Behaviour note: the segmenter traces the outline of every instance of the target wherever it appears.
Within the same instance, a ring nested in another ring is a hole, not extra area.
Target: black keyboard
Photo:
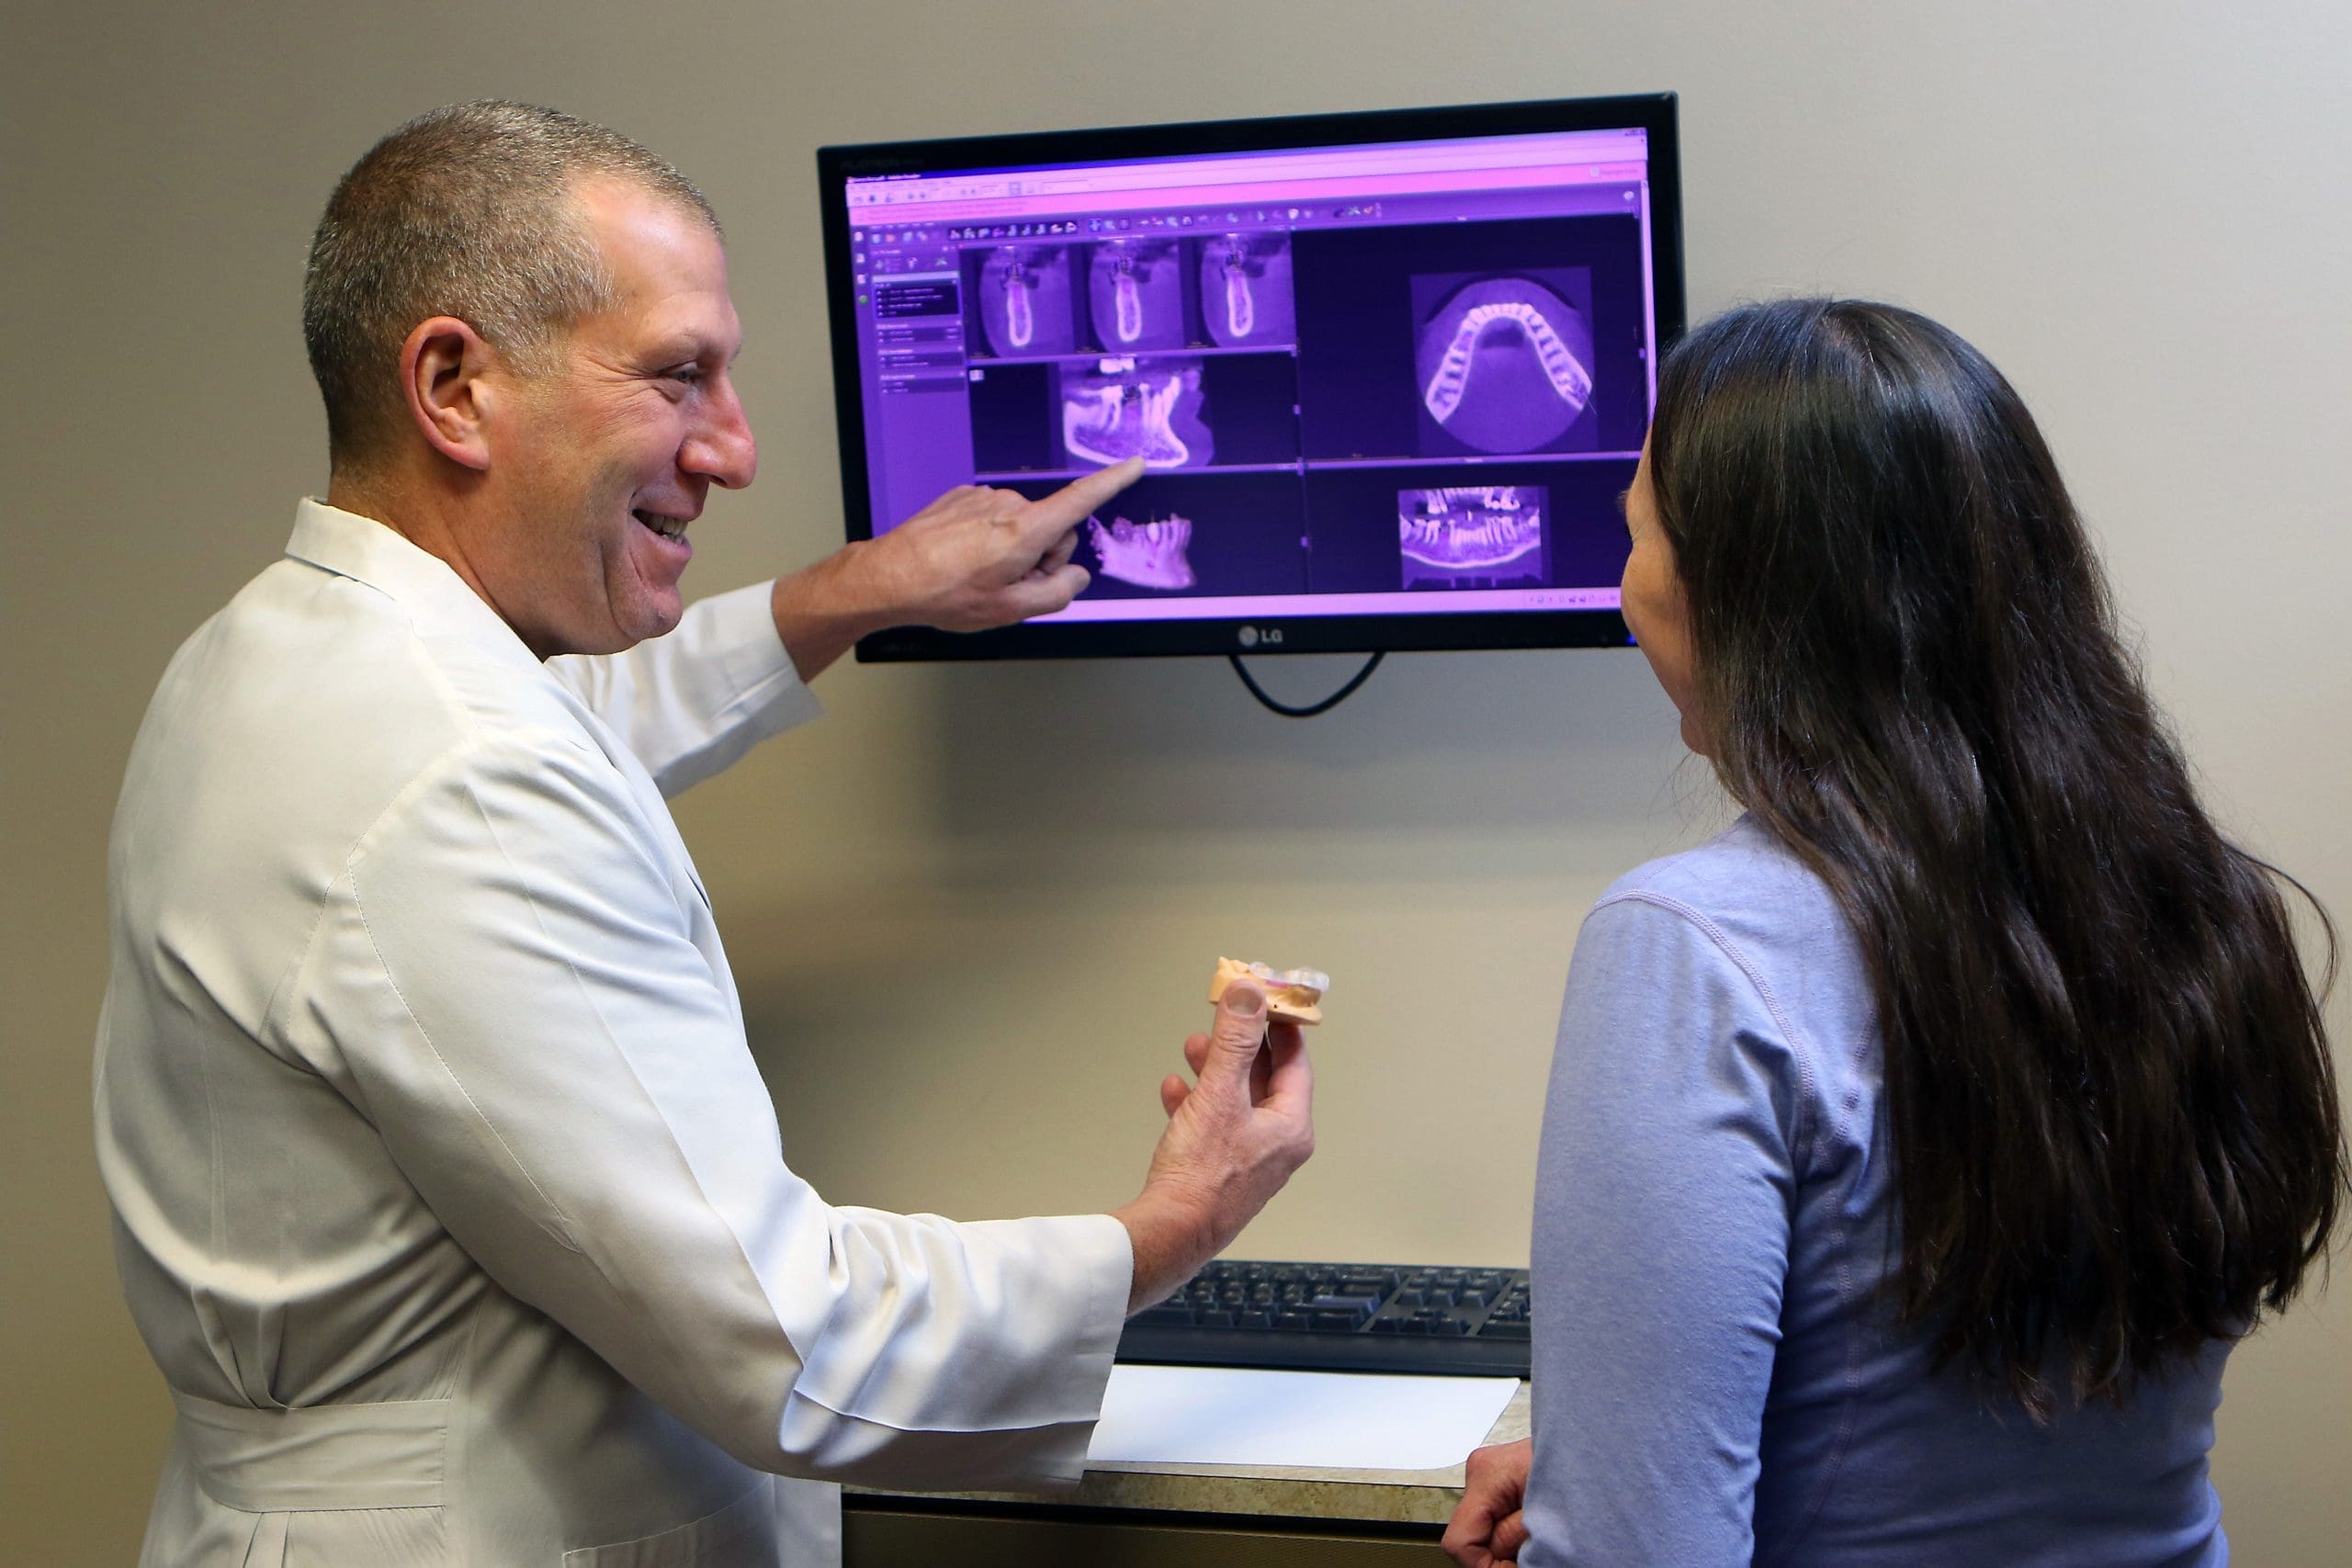
[[[1115,1354],[1123,1361],[1305,1370],[1528,1377],[1530,1367],[1529,1273],[1526,1269],[1218,1260],[1212,1262],[1166,1302],[1129,1318]]]

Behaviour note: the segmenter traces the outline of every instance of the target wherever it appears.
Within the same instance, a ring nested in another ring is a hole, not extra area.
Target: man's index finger
[[[1142,460],[1138,457],[1083,476],[1064,488],[1030,504],[1024,514],[1024,525],[1031,538],[1042,547],[1064,534],[1144,474]]]

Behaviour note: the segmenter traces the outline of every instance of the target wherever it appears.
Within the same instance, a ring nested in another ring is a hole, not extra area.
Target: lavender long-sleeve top
[[[1871,1564],[2217,1564],[2229,1556],[2207,1467],[2226,1342],[2142,1387],[2124,1409],[2093,1406],[2037,1427],[2017,1410],[1987,1411],[1960,1371],[1934,1371],[1920,1336],[1894,1326],[1882,1292],[1894,1211],[1883,1107],[1882,1045],[1856,941],[1823,883],[1746,818],[1711,843],[1635,870],[1608,891],[1583,926],[1570,971],[1545,1116],[1533,1236],[1535,1450],[1526,1505],[1528,1568],[1560,1565]]]

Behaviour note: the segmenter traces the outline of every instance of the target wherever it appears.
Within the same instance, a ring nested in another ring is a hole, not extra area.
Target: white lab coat
[[[305,502],[288,551],[182,647],[133,748],[109,853],[113,961],[95,1069],[98,1143],[129,1306],[180,1408],[142,1558],[146,1563],[765,1568],[837,1556],[837,1491],[780,1475],[939,1488],[1066,1484],[1080,1469],[1124,1312],[1132,1263],[1125,1229],[1104,1215],[972,1224],[830,1206],[787,1168],[707,900],[663,801],[816,709],[776,639],[763,588],[698,604],[677,632],[620,657],[540,663],[450,569],[375,522]]]

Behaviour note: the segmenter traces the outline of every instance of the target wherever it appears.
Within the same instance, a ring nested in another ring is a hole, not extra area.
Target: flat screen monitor
[[[974,482],[1038,497],[1091,470],[1140,455],[1145,477],[1080,525],[1075,557],[1092,580],[1068,610],[992,633],[894,630],[860,644],[865,660],[1289,652],[1623,645],[1617,586],[1628,544],[1620,510],[1651,412],[1658,353],[1684,321],[1675,100],[1663,95],[831,147],[819,153],[847,525],[852,540],[880,536],[951,487]]]

